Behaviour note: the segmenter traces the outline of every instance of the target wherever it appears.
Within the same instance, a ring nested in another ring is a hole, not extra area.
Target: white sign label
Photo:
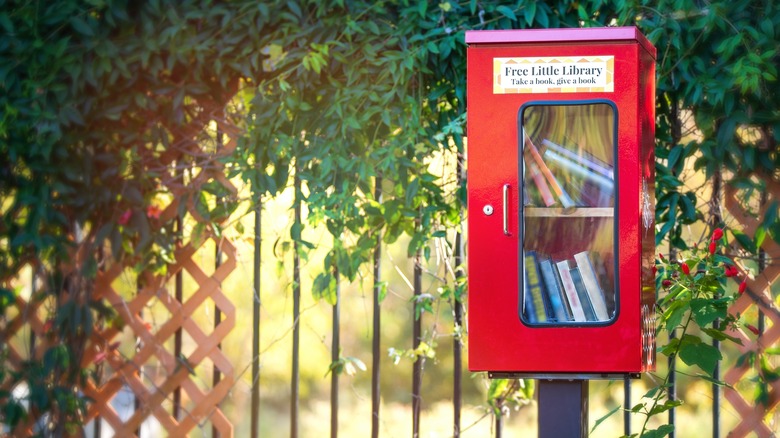
[[[494,58],[494,94],[523,93],[557,93],[614,92],[614,56],[587,56],[585,57],[554,57]]]

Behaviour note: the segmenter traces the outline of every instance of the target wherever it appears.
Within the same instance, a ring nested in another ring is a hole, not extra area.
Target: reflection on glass
[[[522,152],[519,165],[522,178],[521,227],[521,271],[519,312],[523,321],[532,325],[546,325],[608,323],[616,318],[617,300],[615,285],[615,208],[616,182],[615,178],[616,112],[612,104],[606,102],[556,104],[531,104],[521,108],[519,148]]]

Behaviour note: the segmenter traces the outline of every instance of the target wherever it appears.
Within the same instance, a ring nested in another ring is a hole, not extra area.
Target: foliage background
[[[327,314],[334,297],[333,267],[341,274],[345,319],[344,355],[368,361],[370,257],[378,235],[385,245],[387,286],[383,347],[398,350],[403,362],[395,367],[391,356],[383,362],[383,395],[387,404],[406,403],[410,392],[396,382],[410,382],[408,360],[413,315],[407,283],[417,251],[425,261],[424,333],[432,355],[425,368],[426,403],[449,398],[449,389],[438,384],[451,374],[452,302],[466,292],[456,284],[450,253],[465,216],[464,180],[458,174],[465,157],[465,29],[637,25],[658,48],[657,113],[657,245],[666,255],[707,240],[711,227],[730,223],[719,205],[724,184],[737,186],[746,205],[756,212],[768,179],[777,179],[780,115],[777,96],[779,10],[772,1],[534,1],[264,2],[71,0],[57,2],[0,0],[0,276],[6,283],[0,297],[1,321],[9,319],[14,296],[24,293],[45,302],[57,327],[49,363],[35,362],[21,374],[4,368],[0,381],[33,382],[42,377],[62,392],[37,386],[41,410],[75,401],[68,389],[79,376],[80,338],[95,324],[114,324],[115,315],[91,297],[90,279],[107,265],[121,262],[164,275],[179,229],[174,218],[160,218],[155,209],[171,199],[170,187],[191,168],[208,168],[219,145],[219,123],[238,125],[245,132],[234,155],[224,160],[227,177],[243,185],[237,197],[209,185],[195,201],[210,230],[238,240],[251,238],[251,201],[265,199],[264,250],[263,320],[274,329],[263,330],[263,403],[283,411],[287,396],[290,300],[292,251],[304,258],[305,321],[303,325],[305,359],[302,394],[314,412],[325,395],[323,376],[329,368]],[[754,268],[761,239],[778,239],[777,205],[772,206],[755,241],[737,231],[729,235],[729,255]],[[487,384],[480,376],[468,376],[465,386],[469,403],[482,406]],[[354,389],[354,406],[365,402],[367,373],[358,372],[344,383]],[[239,334],[225,345],[239,365],[251,363]],[[225,290],[245,291],[251,264],[248,246],[243,249],[244,274]],[[605,405],[614,406],[620,398],[609,385],[602,390]],[[75,409],[64,409],[62,426],[79,420]],[[197,236],[205,227],[184,221],[184,233]],[[236,333],[249,332],[248,312],[240,318]],[[8,401],[2,417],[7,421],[20,412]],[[237,407],[248,382],[246,374],[234,394]],[[32,270],[40,279],[33,295],[28,279]],[[294,210],[300,204],[305,220],[296,222]],[[183,153],[188,158],[169,163],[167,157]],[[130,274],[125,287],[128,294],[135,288]],[[378,178],[381,198],[373,195]],[[70,264],[74,253],[87,255]]]

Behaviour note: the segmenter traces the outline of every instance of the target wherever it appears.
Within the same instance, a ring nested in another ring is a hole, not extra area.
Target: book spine
[[[574,203],[566,191],[562,187],[547,166],[544,161],[538,150],[528,136],[524,134],[525,140],[525,145],[541,172],[547,180],[551,188],[560,199],[563,207],[566,208],[574,207]]]
[[[564,260],[556,264],[564,291],[569,303],[574,320],[578,322],[583,322],[587,321],[586,317],[579,299],[570,271],[568,262]]]
[[[611,180],[614,180],[614,172],[612,166],[602,162],[586,152],[582,155],[574,152],[547,139],[543,139],[542,145],[551,150],[556,152],[581,165],[586,167],[595,172]]]
[[[536,186],[545,206],[549,207],[555,204],[555,200],[543,176],[534,162],[529,160],[526,160],[527,167],[529,175]]]
[[[570,271],[571,276],[585,316],[588,321],[597,321],[599,320],[596,315],[582,280],[581,274],[578,267],[572,267]]]
[[[610,318],[608,312],[604,292],[600,286],[594,269],[587,251],[583,251],[574,255],[574,258],[579,268],[583,283],[593,306],[594,312],[599,320],[604,321]]]
[[[558,322],[567,322],[573,319],[565,303],[565,298],[561,286],[551,262],[548,258],[539,262],[539,269],[541,273],[542,279],[545,285],[545,289],[548,294],[550,303],[555,317]]]
[[[528,279],[528,275],[527,270],[524,270],[524,293],[521,301],[522,307],[520,310],[521,315],[523,315],[528,322],[533,323],[537,323],[536,315],[529,286]]]
[[[543,157],[548,159],[550,163],[555,165],[580,177],[587,179],[598,185],[603,191],[611,193],[614,191],[614,183],[613,181],[590,170],[573,161],[570,160],[550,150],[546,150]]]
[[[535,252],[531,251],[525,255],[525,264],[527,279],[527,292],[531,295],[536,322],[545,322],[548,320],[543,295],[536,259],[537,259]]]

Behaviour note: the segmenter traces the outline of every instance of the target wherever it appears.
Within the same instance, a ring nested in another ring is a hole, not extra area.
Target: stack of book
[[[524,186],[529,187],[526,205],[536,205],[550,207],[559,203],[563,208],[584,207],[609,207],[613,206],[614,188],[614,168],[585,151],[564,147],[548,139],[541,140],[542,150],[524,133],[524,157],[526,180],[533,182]]]
[[[569,260],[555,261],[548,257],[535,251],[525,251],[524,256],[524,282],[521,312],[527,322],[534,324],[542,323],[555,324],[607,321],[614,317],[614,295],[608,297],[604,294],[614,294],[614,289],[601,270],[594,269],[594,261],[597,266],[603,265],[597,254],[585,251],[574,254],[572,266]]]

